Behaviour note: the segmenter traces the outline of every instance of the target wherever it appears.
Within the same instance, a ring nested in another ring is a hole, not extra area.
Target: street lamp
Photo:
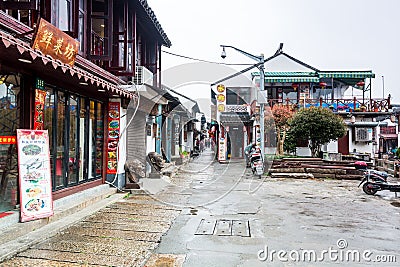
[[[235,47],[227,45],[220,45],[223,49],[221,55],[222,59],[226,58],[226,53],[225,48],[231,48],[252,59],[258,62],[259,63],[255,66],[258,68],[260,75],[260,91],[264,91],[265,87],[264,86],[265,77],[264,70],[264,56],[262,53],[260,56],[256,56]],[[260,143],[261,143],[260,147],[263,154],[264,156],[265,151],[264,134],[265,136],[264,127],[264,101],[263,99],[261,103],[260,101],[260,133],[261,131],[260,139]]]

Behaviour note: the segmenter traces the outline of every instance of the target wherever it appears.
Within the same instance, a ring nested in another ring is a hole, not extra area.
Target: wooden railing
[[[326,99],[322,98],[314,99],[298,99],[294,98],[278,99],[269,99],[269,104],[271,107],[276,104],[280,104],[300,108],[307,108],[312,106],[330,108],[335,112],[364,112],[362,111],[371,112],[387,112],[390,108],[390,98],[384,99],[358,99],[355,97],[351,99]]]

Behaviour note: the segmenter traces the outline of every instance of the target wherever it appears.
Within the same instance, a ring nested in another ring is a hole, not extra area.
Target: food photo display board
[[[108,139],[107,148],[108,146],[107,153],[107,174],[116,174],[117,172],[118,144],[119,140],[120,128],[120,102],[110,102],[108,108],[108,136],[107,141]]]
[[[53,210],[52,189],[50,163],[49,145],[48,130],[27,130],[17,129],[18,158],[19,176],[20,204],[20,220],[23,222],[49,217],[53,215]]]

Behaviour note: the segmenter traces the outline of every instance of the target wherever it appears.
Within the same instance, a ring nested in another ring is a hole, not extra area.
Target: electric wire
[[[174,53],[162,50],[164,53],[179,57],[191,60],[202,62],[214,64],[223,65],[254,65],[250,63],[227,63],[211,61],[195,58],[187,56],[181,55]]]

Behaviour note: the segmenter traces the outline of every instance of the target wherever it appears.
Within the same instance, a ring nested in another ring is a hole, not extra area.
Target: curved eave
[[[171,42],[168,37],[166,33],[164,31],[156,16],[154,12],[150,7],[147,2],[147,0],[139,0],[140,5],[143,9],[143,10],[146,14],[148,18],[151,22],[162,41],[162,45],[169,47],[171,46]]]

